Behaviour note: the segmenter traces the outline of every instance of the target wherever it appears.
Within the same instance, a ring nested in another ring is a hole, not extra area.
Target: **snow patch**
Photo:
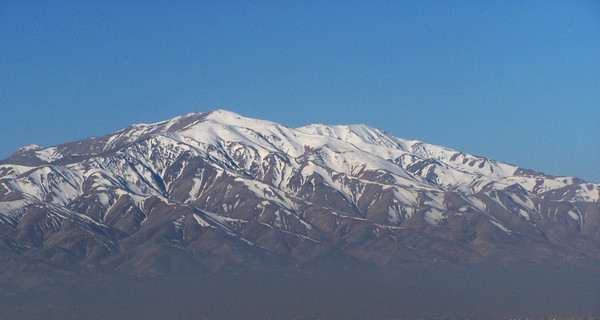
[[[503,231],[508,234],[511,234],[512,232],[512,231],[503,225],[499,222],[492,220],[489,221],[495,226]]]
[[[61,156],[64,156],[57,151],[57,147],[49,147],[51,148],[47,148],[36,151],[35,152],[36,157],[41,160],[47,162],[52,162],[63,157]]]
[[[5,215],[3,216],[11,217],[24,213],[25,209],[25,205],[26,207],[30,202],[25,199],[19,199],[21,200],[8,201],[0,202],[0,214]]]
[[[438,226],[440,222],[444,219],[443,212],[439,210],[433,208],[424,212],[424,217],[425,221],[432,225],[437,226]]]
[[[569,210],[567,213],[569,216],[570,217],[574,220],[579,221],[580,217],[577,213],[572,211],[573,210]]]
[[[198,215],[197,214],[193,214],[193,216],[199,225],[203,227],[207,227],[216,228],[213,226],[209,223],[203,219]]]

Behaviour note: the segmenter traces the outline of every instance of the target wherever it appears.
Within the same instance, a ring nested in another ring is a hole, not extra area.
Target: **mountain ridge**
[[[228,111],[217,110],[204,113],[193,113],[151,124],[136,124],[101,137],[95,137],[46,148],[30,145],[16,151],[0,163],[0,233],[5,244],[0,253],[58,268],[91,269],[101,268],[139,274],[163,274],[193,265],[209,272],[231,267],[262,268],[273,263],[290,266],[315,263],[325,259],[381,265],[440,262],[455,263],[529,261],[552,259],[599,262],[600,258],[600,184],[588,183],[578,178],[550,176],[508,164],[417,141],[397,138],[379,129],[364,125],[308,125],[293,129],[270,121],[250,119]]]

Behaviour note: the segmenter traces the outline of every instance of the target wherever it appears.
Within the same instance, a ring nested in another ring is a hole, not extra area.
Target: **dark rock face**
[[[151,125],[134,125],[110,135],[73,142],[51,148],[23,147],[0,163],[0,257],[9,265],[24,269],[52,269],[74,271],[103,270],[142,275],[185,273],[208,273],[232,270],[266,270],[275,266],[285,268],[309,268],[315,265],[373,265],[381,267],[443,263],[455,264],[566,261],[582,264],[600,263],[600,185],[569,177],[556,177],[421,142],[400,139],[374,128],[359,125],[347,126],[311,125],[295,129],[264,121],[249,119],[222,110],[207,113],[192,114]]]

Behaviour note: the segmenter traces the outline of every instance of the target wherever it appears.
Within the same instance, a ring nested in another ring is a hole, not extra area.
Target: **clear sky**
[[[93,136],[103,135],[134,123],[156,122],[191,112],[225,109],[247,116],[275,121],[293,127],[314,123],[340,124],[365,123],[403,138],[421,140],[556,175],[573,175],[595,183],[600,181],[600,1],[142,1],[0,1],[0,159],[26,144],[34,143],[45,147]]]

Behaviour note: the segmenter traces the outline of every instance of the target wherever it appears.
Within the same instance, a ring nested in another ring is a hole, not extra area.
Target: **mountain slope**
[[[418,141],[401,139],[365,125],[334,126],[310,125],[296,129],[219,110],[205,113],[193,113],[155,124],[137,124],[111,134],[47,148],[32,145],[21,148],[0,163],[0,255],[70,270],[103,269],[142,274],[160,274],[178,271],[205,272],[235,268],[261,269],[270,266],[307,266],[326,263],[364,263],[384,266],[438,262],[457,263],[564,260],[597,263],[600,259],[600,185],[569,177],[556,177]]]

